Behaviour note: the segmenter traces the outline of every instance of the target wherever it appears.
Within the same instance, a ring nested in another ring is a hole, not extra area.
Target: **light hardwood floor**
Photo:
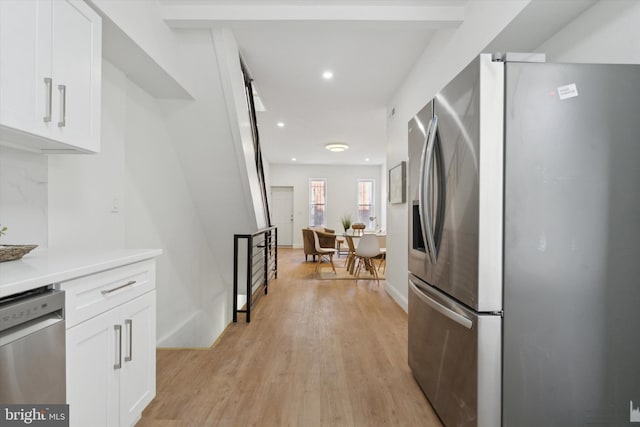
[[[398,426],[442,426],[412,376],[407,363],[407,315],[384,291],[384,281],[364,280],[317,280],[313,278],[314,262],[305,262],[302,249],[279,249],[279,277],[255,307],[250,325],[240,316],[238,323],[230,325],[212,348],[201,350],[157,350],[157,397],[145,411],[138,426]],[[344,257],[336,262],[336,268],[343,268]],[[324,262],[320,268],[331,268]]]

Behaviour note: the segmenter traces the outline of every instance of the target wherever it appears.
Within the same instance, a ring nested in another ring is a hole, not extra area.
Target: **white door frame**
[[[278,227],[278,246],[293,247],[293,234],[294,212],[294,186],[270,186],[271,195],[272,209],[271,208],[272,218],[272,224]],[[274,190],[290,195],[290,203],[287,201],[288,206],[283,206],[284,199],[279,197],[274,197]],[[290,218],[285,218],[284,216],[288,216]]]

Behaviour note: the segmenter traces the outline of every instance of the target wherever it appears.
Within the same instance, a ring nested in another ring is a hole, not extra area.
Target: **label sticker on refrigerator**
[[[557,88],[557,92],[560,100],[563,100],[575,97],[579,96],[578,95],[578,93],[577,88],[575,83],[563,86]]]
[[[630,401],[630,417],[629,421],[632,423],[640,423],[640,405],[636,408],[633,401]]]

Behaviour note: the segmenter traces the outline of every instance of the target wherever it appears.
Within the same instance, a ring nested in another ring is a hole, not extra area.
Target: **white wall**
[[[407,134],[407,124],[411,117],[451,79],[469,63],[530,1],[468,1],[463,25],[455,29],[439,30],[388,104],[388,111],[395,109],[395,115],[388,114],[387,129],[387,165],[392,166],[408,158]],[[387,245],[388,249],[387,268],[387,291],[405,310],[407,309],[408,235],[408,208],[412,202],[408,200],[406,204],[387,206]]]
[[[180,44],[175,38],[174,32],[164,23],[157,1],[139,0],[116,1],[110,0],[89,0],[102,14],[107,16],[127,37],[131,38],[144,53],[148,56],[185,90],[191,93],[194,82],[188,78],[188,69],[180,59]],[[133,62],[138,62],[141,58],[131,58]],[[111,40],[103,40],[103,43],[109,43]]]
[[[157,263],[157,292],[158,308],[157,325],[159,345],[172,347],[189,346],[209,346],[212,342],[210,328],[202,329],[200,323],[204,308],[201,303],[205,289],[211,286],[220,286],[221,281],[207,237],[203,224],[179,159],[180,144],[171,137],[166,126],[166,119],[158,102],[132,83],[128,81],[126,107],[127,118],[126,135],[125,233],[126,247],[147,247],[162,248],[163,252]],[[224,307],[212,307],[226,315]]]
[[[536,50],[547,54],[547,62],[609,63],[619,63],[640,64],[640,2],[636,0],[601,0],[540,46]]]
[[[0,243],[7,244],[36,244],[42,247],[46,247],[48,243],[47,232],[48,199],[47,192],[48,169],[46,157],[42,155],[6,147],[0,147],[0,228],[7,226],[7,233],[0,239]]]
[[[357,179],[375,179],[376,209],[379,225],[384,228],[385,224],[380,222],[381,203],[385,203],[385,196],[381,194],[381,186],[382,166],[302,165],[270,164],[270,186],[290,186],[294,188],[293,247],[302,247],[302,240],[301,229],[309,225],[309,180],[313,178],[327,178],[327,227],[334,229],[338,232],[343,232],[340,218],[346,214],[351,214],[355,221],[357,210]]]
[[[124,188],[125,174],[126,108],[126,90],[127,78],[107,61],[103,61],[101,152],[95,155],[49,155],[49,243],[51,247],[100,248],[123,248],[125,240],[124,220],[125,200]]]

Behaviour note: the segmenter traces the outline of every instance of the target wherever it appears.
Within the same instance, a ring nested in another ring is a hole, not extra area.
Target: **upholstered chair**
[[[318,227],[307,227],[302,229],[303,245],[305,257],[305,261],[307,261],[310,254],[314,262],[318,253],[315,248],[315,244],[314,240],[313,231],[317,231],[321,247],[331,247],[335,248],[336,244],[336,237],[335,232],[333,229]]]

